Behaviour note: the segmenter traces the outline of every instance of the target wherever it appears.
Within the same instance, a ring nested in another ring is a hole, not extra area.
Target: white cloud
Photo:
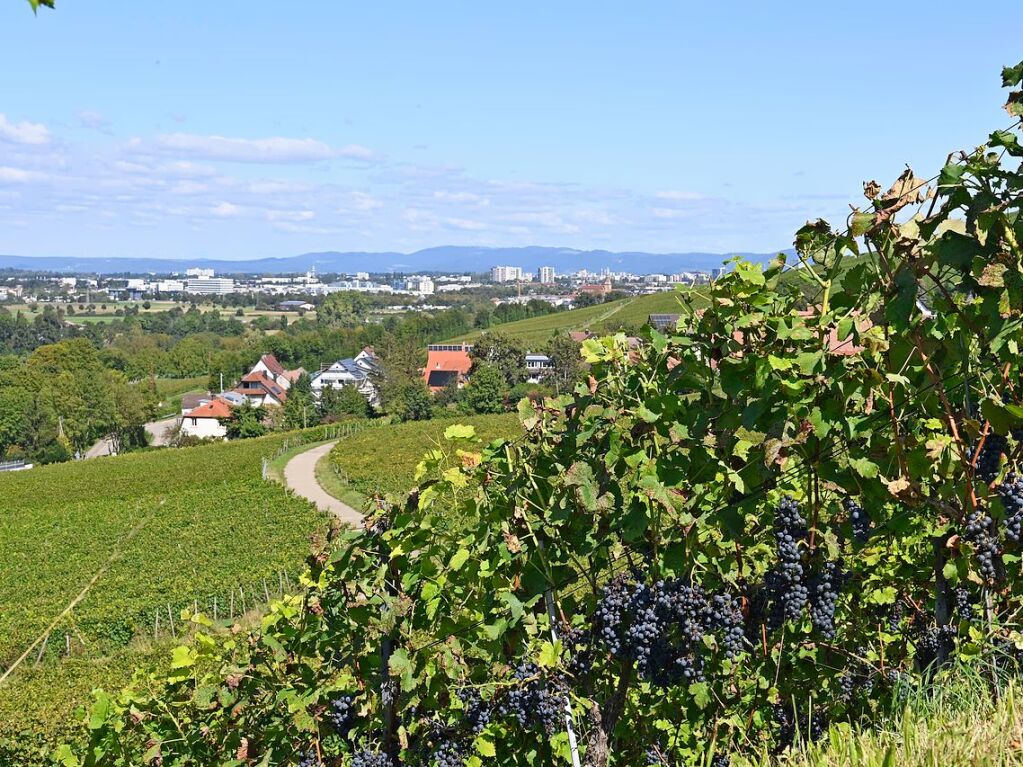
[[[242,208],[229,202],[223,201],[217,204],[210,209],[210,213],[215,216],[222,218],[227,218],[236,217],[241,214]]]
[[[0,166],[0,182],[9,183],[32,183],[46,180],[47,176],[43,173],[6,166]]]
[[[50,139],[50,132],[44,124],[25,121],[16,123],[10,122],[4,114],[0,112],[0,139],[17,144],[30,145],[43,145],[48,143]]]
[[[357,159],[367,161],[376,157],[372,150],[355,144],[335,149],[323,142],[311,138],[297,139],[281,137],[258,139],[235,138],[216,135],[205,136],[182,133],[157,135],[154,146],[161,151],[178,153],[207,160],[250,163],[307,163],[339,158]],[[145,149],[147,144],[135,138],[129,145],[133,148]]]

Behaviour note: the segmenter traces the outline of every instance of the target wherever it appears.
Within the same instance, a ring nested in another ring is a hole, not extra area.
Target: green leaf
[[[659,415],[646,407],[646,406],[642,404],[635,410],[637,417],[648,423],[654,423],[659,419]]]
[[[411,662],[406,649],[399,647],[393,651],[388,661],[388,668],[392,676],[400,676],[411,668]]]
[[[476,435],[475,428],[471,425],[455,424],[447,428],[444,433],[445,440],[464,440],[473,439]]]
[[[695,703],[701,710],[706,708],[709,704],[711,700],[708,686],[706,682],[697,682],[689,685],[688,691],[693,697]]]
[[[492,757],[496,756],[496,750],[493,742],[485,736],[479,736],[475,741],[475,748],[483,757]]]
[[[176,669],[191,667],[195,661],[195,657],[194,653],[190,647],[181,645],[172,649],[172,657],[171,668]]]
[[[470,553],[465,547],[457,549],[459,550],[454,554],[449,562],[449,568],[453,571],[457,571],[463,566],[470,556]]]
[[[876,478],[879,470],[877,465],[866,458],[849,459],[850,465],[856,473],[865,478]]]

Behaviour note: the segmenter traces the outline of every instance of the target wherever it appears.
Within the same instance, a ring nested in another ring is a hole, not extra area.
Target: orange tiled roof
[[[186,417],[195,418],[209,418],[222,419],[231,417],[231,408],[225,400],[218,399],[214,399],[193,409],[186,413]]]

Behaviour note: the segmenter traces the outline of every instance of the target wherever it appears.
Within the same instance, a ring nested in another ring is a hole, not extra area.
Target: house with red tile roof
[[[182,417],[180,430],[182,435],[203,439],[226,439],[227,431],[225,421],[230,419],[232,412],[231,406],[222,399],[214,398],[186,412]]]
[[[232,391],[245,397],[254,406],[279,406],[283,404],[287,397],[286,389],[272,376],[266,370],[254,371],[242,377],[241,382]]]
[[[286,370],[273,354],[263,354],[250,371],[250,375],[254,373],[264,373],[274,381],[280,387],[285,390],[289,389],[298,378],[305,371],[301,368],[294,370]]]
[[[423,378],[430,390],[436,393],[454,382],[460,389],[467,381],[472,362],[469,356],[473,345],[462,343],[460,344],[432,344],[427,347],[428,359],[423,371]]]

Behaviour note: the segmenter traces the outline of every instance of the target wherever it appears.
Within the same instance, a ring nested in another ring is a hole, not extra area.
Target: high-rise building
[[[556,275],[554,267],[545,266],[541,266],[537,271],[538,282],[542,284],[553,284],[555,281]]]
[[[511,266],[494,266],[491,270],[491,280],[498,283],[521,281],[523,276],[521,267]]]
[[[225,295],[234,292],[235,287],[234,280],[229,278],[201,277],[188,279],[185,284],[185,292],[188,293],[202,295]]]

